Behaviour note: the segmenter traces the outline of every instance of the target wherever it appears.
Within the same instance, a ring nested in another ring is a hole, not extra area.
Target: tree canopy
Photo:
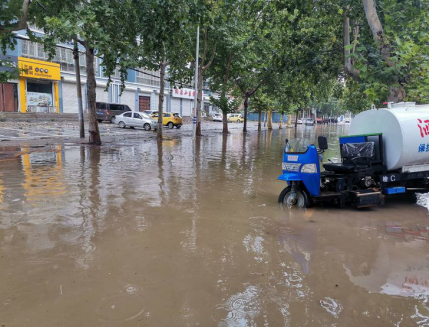
[[[200,0],[193,1],[151,0],[138,1],[126,0],[61,1],[47,0],[8,0],[0,5],[0,43],[2,51],[15,45],[14,31],[27,28],[27,21],[44,29],[46,36],[39,40],[52,55],[56,42],[78,39],[84,47],[102,58],[105,75],[110,76],[119,67],[123,81],[129,68],[144,67],[150,69],[164,69],[177,84],[188,84],[193,80],[196,58],[198,63],[198,111],[201,107],[203,87],[207,83],[217,94],[214,101],[225,113],[236,108],[229,99],[242,99],[246,112],[252,99],[270,99],[279,112],[292,113],[310,106],[319,107],[335,102],[338,109],[356,112],[369,108],[373,104],[379,106],[386,101],[406,101],[429,102],[429,0],[331,0],[327,1],[305,0],[253,0],[244,2],[237,0],[220,1]],[[200,29],[200,51],[195,59],[196,33],[197,25]],[[13,78],[13,72],[0,72],[0,82]]]

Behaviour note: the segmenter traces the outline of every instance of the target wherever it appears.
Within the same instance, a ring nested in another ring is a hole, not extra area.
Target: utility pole
[[[198,88],[198,80],[199,60],[199,34],[200,28],[198,24],[197,29],[196,48],[195,69],[195,75],[194,79],[195,87],[194,106],[193,111],[193,137],[195,140],[196,136],[197,116],[198,110],[197,112],[197,108],[198,102],[197,104]]]
[[[79,53],[78,49],[77,38],[74,38],[74,50],[73,50],[75,66],[76,82],[77,92],[78,108],[79,118],[79,122],[80,138],[85,138],[84,122],[83,111],[82,97],[81,84],[80,66],[79,59]]]

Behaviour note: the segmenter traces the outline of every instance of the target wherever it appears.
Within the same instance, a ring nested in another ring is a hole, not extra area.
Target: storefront
[[[178,113],[182,116],[192,116],[192,111],[194,103],[195,94],[195,90],[191,89],[183,88],[181,89],[176,88],[172,90],[171,112]]]
[[[20,106],[20,112],[50,112],[59,113],[60,111],[59,100],[59,84],[61,79],[60,70],[60,65],[50,62],[26,58],[18,57],[18,66],[20,70],[19,88]]]

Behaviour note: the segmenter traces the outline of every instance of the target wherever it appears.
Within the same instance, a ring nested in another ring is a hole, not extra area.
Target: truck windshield
[[[285,148],[285,153],[302,153],[306,152],[309,145],[313,143],[310,140],[306,139],[292,139],[291,141],[290,139]]]

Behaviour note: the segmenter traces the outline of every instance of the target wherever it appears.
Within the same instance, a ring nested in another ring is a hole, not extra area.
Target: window
[[[164,112],[163,117],[171,117],[169,113],[165,113]]]
[[[160,86],[160,73],[155,71],[148,70],[140,68],[137,72],[136,79],[137,83],[154,86]]]
[[[104,110],[108,108],[107,107],[106,103],[98,102],[96,102],[96,109]]]
[[[75,67],[74,60],[73,51],[74,50],[62,47],[57,47],[55,56],[52,58],[52,62],[59,63],[61,67],[61,71],[70,72],[75,72]],[[27,40],[22,40],[22,56],[42,60],[49,60],[49,55],[44,50],[43,44],[38,43]],[[86,61],[85,54],[80,52],[79,55],[79,62],[81,74],[86,74]],[[97,73],[97,60],[94,60],[94,69]]]
[[[123,105],[115,104],[110,104],[110,110],[123,111],[124,111],[124,107]]]
[[[138,119],[142,119],[142,118],[139,114],[135,113],[134,114],[134,118]]]
[[[129,112],[126,113],[122,116],[127,117],[132,117],[132,114]]]

